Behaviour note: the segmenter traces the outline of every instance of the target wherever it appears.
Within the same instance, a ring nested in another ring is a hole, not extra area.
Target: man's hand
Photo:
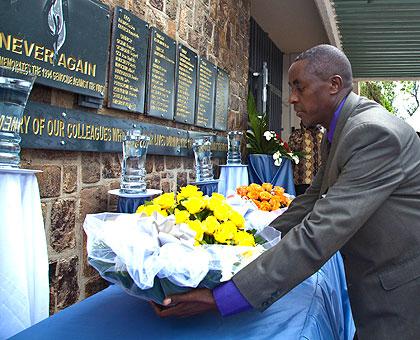
[[[150,302],[157,315],[161,317],[168,317],[172,316],[179,317],[187,317],[203,313],[212,310],[218,310],[211,290],[204,288],[199,288],[186,293],[173,295],[165,298],[163,302],[163,306],[152,302]]]

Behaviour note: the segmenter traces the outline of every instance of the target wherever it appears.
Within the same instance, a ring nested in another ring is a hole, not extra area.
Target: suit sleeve
[[[232,280],[252,306],[263,311],[278,299],[316,271],[358,231],[375,211],[399,185],[403,179],[404,174],[400,165],[401,147],[398,137],[378,125],[364,123],[355,127],[343,137],[336,150],[337,159],[334,165],[339,173],[336,182],[330,186],[326,197],[317,200],[312,210],[301,222],[291,229],[278,244],[263,254],[235,275]]]

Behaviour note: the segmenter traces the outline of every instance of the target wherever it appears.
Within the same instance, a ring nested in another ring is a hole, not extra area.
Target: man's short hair
[[[322,44],[311,48],[297,56],[294,62],[302,60],[307,60],[308,62],[306,69],[316,75],[320,78],[325,80],[334,75],[339,75],[343,80],[343,86],[346,88],[351,88],[353,79],[352,74],[352,70],[350,62],[345,54],[340,50],[332,45]]]

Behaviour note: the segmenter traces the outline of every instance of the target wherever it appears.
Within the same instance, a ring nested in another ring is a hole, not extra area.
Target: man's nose
[[[297,97],[294,92],[295,91],[291,91],[289,97],[289,103],[291,104],[295,104],[297,101]]]

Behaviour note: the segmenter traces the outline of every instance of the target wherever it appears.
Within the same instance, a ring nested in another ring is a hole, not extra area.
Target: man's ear
[[[343,81],[341,76],[339,75],[334,75],[330,77],[330,94],[336,94],[340,92],[343,87]]]

